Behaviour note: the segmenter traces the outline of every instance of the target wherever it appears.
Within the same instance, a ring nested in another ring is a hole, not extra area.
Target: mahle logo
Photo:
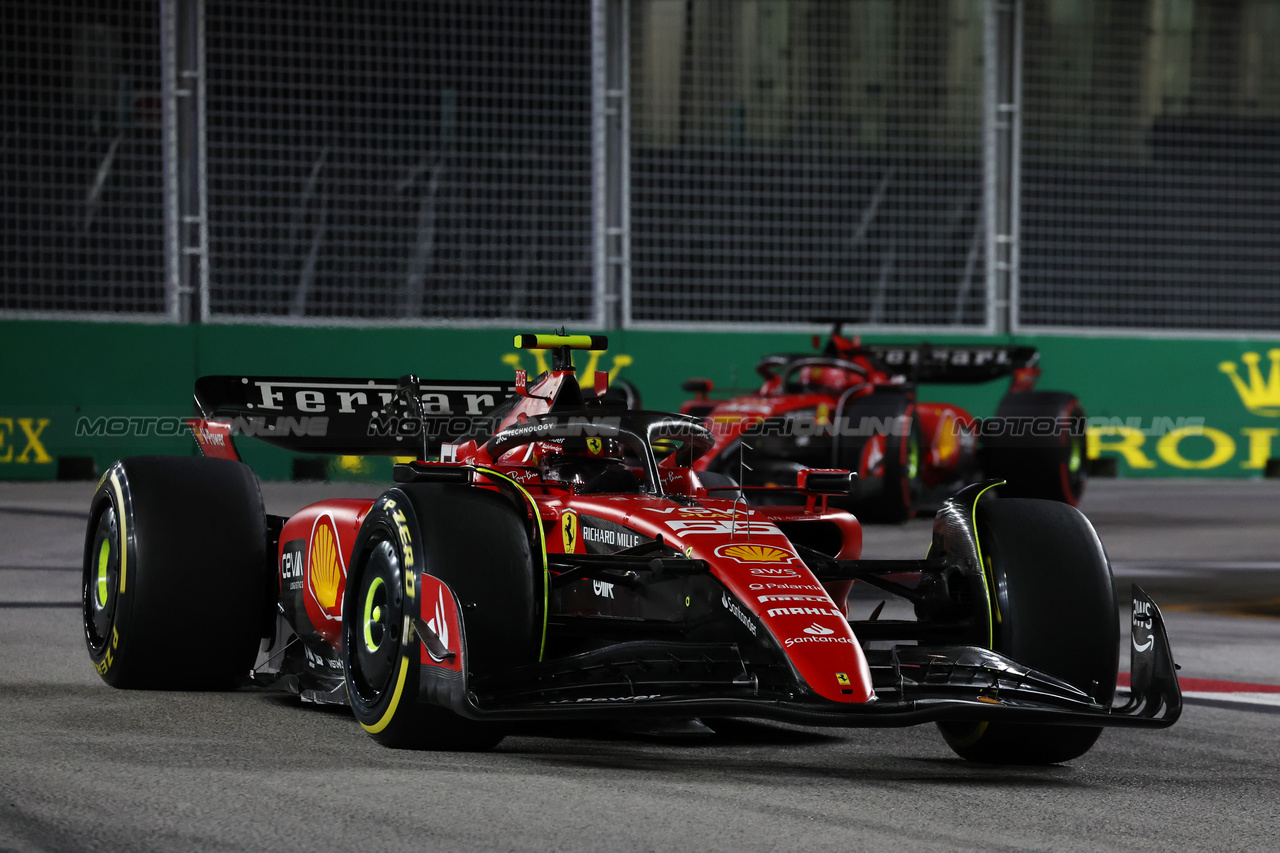
[[[1228,376],[1245,406],[1253,414],[1271,417],[1280,417],[1280,349],[1272,349],[1267,353],[1270,360],[1270,369],[1268,378],[1264,380],[1259,365],[1262,356],[1255,352],[1244,353],[1241,358],[1245,365],[1248,378],[1248,383],[1240,376],[1236,363],[1232,361],[1224,361],[1219,364],[1219,370]]]

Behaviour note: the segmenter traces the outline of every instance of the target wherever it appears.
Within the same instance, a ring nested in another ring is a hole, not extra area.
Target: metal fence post
[[[208,259],[204,191],[204,0],[163,0],[160,5],[161,23],[163,188],[165,218],[164,241],[166,314],[177,323],[202,322],[207,313]]]
[[[592,122],[594,266],[595,322],[606,328],[626,327],[630,318],[629,291],[629,124],[627,0],[592,0]]]
[[[987,247],[988,326],[994,333],[1005,334],[1017,330],[1018,238],[1021,144],[1022,38],[1023,0],[988,0],[985,18],[984,49],[984,170]]]

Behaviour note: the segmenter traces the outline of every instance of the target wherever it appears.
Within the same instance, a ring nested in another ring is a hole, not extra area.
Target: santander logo
[[[835,633],[834,629],[827,628],[815,622],[809,627],[803,629],[805,633],[812,635],[830,635]]]

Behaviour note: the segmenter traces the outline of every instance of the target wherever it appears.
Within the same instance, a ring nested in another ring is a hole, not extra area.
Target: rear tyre
[[[1039,498],[1077,505],[1084,491],[1086,481],[1085,412],[1075,395],[1063,392],[1031,391],[1007,394],[997,408],[996,419],[1007,425],[1018,424],[1022,434],[984,437],[982,456],[987,478],[1007,480],[1000,490],[1001,497]]]
[[[342,657],[351,707],[359,723],[381,744],[395,748],[477,751],[494,747],[505,736],[501,727],[460,716],[448,708],[419,701],[422,656],[420,640],[411,634],[406,643],[406,626],[413,617],[423,618],[422,605],[415,595],[425,574],[442,580],[459,600],[465,639],[461,652],[471,680],[538,660],[542,627],[542,577],[535,574],[526,528],[508,500],[492,492],[471,487],[439,484],[410,484],[388,491],[374,504],[361,527],[345,592]]]
[[[998,499],[980,502],[976,510],[980,549],[987,566],[996,614],[991,634],[992,648],[1014,660],[1064,680],[1108,706],[1113,698],[1118,666],[1119,631],[1116,602],[1109,563],[1089,520],[1072,507],[1049,501],[1017,499]],[[938,725],[949,746],[964,759],[985,763],[1042,765],[1068,761],[1087,753],[1103,730],[1097,727],[1015,724],[1000,722],[946,722]]]
[[[914,406],[904,395],[897,410],[893,412],[894,422],[906,428],[896,428],[883,437],[884,451],[882,485],[873,496],[856,501],[851,509],[861,521],[895,524],[902,524],[912,518],[921,492],[920,467],[921,434]],[[858,465],[852,465],[853,470],[858,470]]]
[[[128,458],[114,463],[101,480],[91,502],[82,579],[82,611],[85,636],[91,660],[104,681],[115,687],[151,689],[230,688],[249,674],[260,641],[266,586],[273,581],[266,562],[266,521],[259,487],[251,470],[240,462],[196,457],[149,456]],[[210,641],[196,643],[202,634]]]

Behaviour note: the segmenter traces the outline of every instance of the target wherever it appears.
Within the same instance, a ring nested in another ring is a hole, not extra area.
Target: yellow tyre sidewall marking
[[[125,499],[119,477],[118,469],[112,468],[100,481],[100,487],[109,477],[115,500],[115,510],[117,518],[119,539],[118,543],[120,570],[118,594],[124,594],[126,587],[126,577],[128,548],[127,543],[127,515]],[[117,602],[116,611],[112,619],[112,636],[110,645],[104,649],[102,660],[93,663],[96,671],[104,677],[114,664],[115,658],[114,652],[118,649],[120,641],[117,622],[121,604]],[[100,574],[96,595],[101,593],[105,580]],[[100,564],[99,572],[102,573],[102,555],[100,550],[99,558]]]
[[[970,747],[978,743],[986,732],[989,724],[987,721],[982,721],[975,724],[973,729],[970,734],[962,738],[955,740],[955,744],[962,748]]]
[[[95,587],[96,600],[99,608],[105,608],[109,594],[107,587],[108,577],[107,573],[111,544],[109,539],[104,538],[99,551],[97,577]]]
[[[119,526],[120,552],[120,575],[118,591],[123,594],[126,590],[128,541],[127,534],[126,507],[122,489],[117,472],[113,471],[110,477],[116,499],[116,506]]]
[[[993,598],[994,580],[988,581],[989,560],[984,560],[978,534],[977,523],[978,503],[988,490],[1004,483],[995,483],[979,492],[973,503],[973,533],[988,611],[988,635],[987,648],[994,648],[994,626],[996,618],[996,605]],[[974,724],[972,731],[963,738],[956,740],[956,745],[962,748],[971,747],[978,743],[986,733],[989,724],[986,720]]]
[[[372,725],[368,725],[361,722],[362,727],[370,734],[377,734],[384,730],[391,722],[399,706],[408,672],[408,656],[403,654],[400,658],[399,669],[396,685],[387,709],[378,722]]]
[[[987,575],[987,567],[984,561],[977,526],[978,503],[988,490],[1004,484],[1003,482],[994,483],[981,490],[975,498],[973,504],[973,532],[979,567],[983,583],[984,592],[988,610],[988,629],[987,648],[993,649],[994,641],[995,607],[993,596],[994,584],[993,580],[989,583]]]
[[[401,700],[410,665],[410,642],[406,632],[402,646],[402,653],[399,659],[399,670],[395,687],[386,711],[378,721],[371,726],[361,722],[361,726],[370,734],[379,734],[393,721]],[[397,539],[411,539],[408,532],[407,523],[396,520],[392,511],[396,509],[395,501],[388,500],[384,505],[397,532]],[[405,572],[403,552],[406,547],[411,548],[411,542],[401,541],[402,559],[402,576]],[[366,599],[366,609],[371,597]],[[412,557],[408,562],[412,566]]]
[[[543,620],[542,633],[539,651],[539,662],[543,661],[546,642],[549,605],[549,570],[545,537],[537,503],[529,492],[516,480],[492,469],[482,468],[476,468],[479,472],[488,476],[498,477],[514,486],[526,499],[533,513],[534,525],[538,532],[543,572]]]

